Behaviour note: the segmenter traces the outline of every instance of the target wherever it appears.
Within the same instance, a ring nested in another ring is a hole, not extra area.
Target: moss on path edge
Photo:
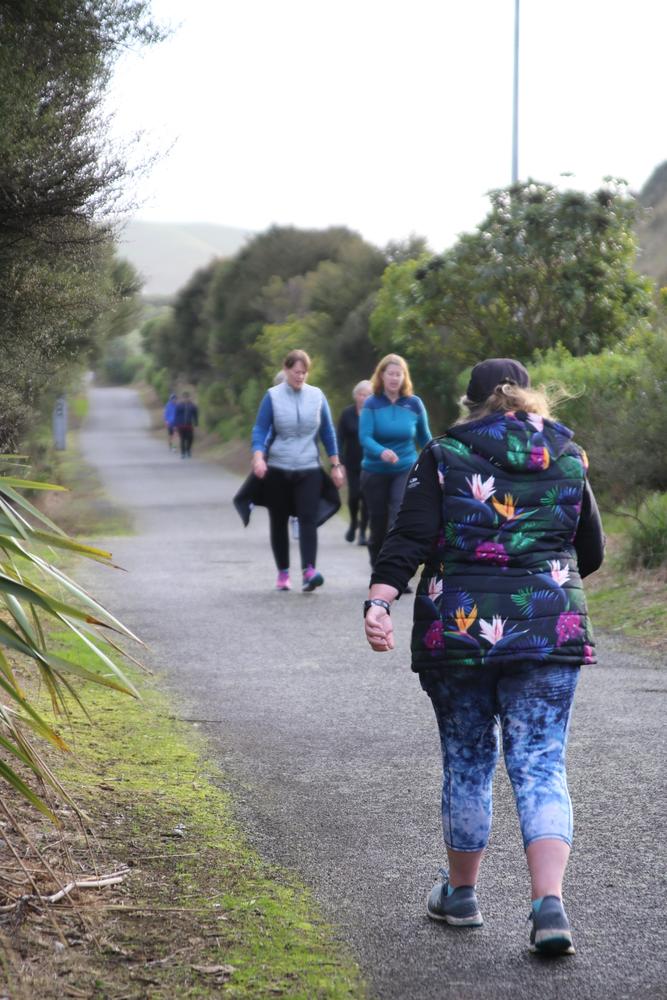
[[[126,671],[142,693],[142,702],[89,684],[82,691],[92,722],[77,714],[63,732],[75,752],[57,771],[90,818],[89,832],[96,865],[110,871],[120,863],[132,867],[123,884],[94,893],[80,893],[77,900],[97,914],[96,949],[89,963],[74,963],[65,982],[80,995],[100,997],[226,997],[361,998],[367,995],[357,967],[323,919],[307,888],[290,872],[267,864],[248,845],[232,814],[232,804],[220,769],[207,757],[205,742],[196,730],[175,718],[172,706],[155,681],[136,671]],[[95,670],[93,657],[85,664]]]

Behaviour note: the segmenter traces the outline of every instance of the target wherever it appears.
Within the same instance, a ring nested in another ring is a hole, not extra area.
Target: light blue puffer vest
[[[323,393],[319,388],[305,384],[300,390],[295,391],[286,382],[269,389],[273,412],[273,426],[275,436],[269,447],[268,466],[290,471],[316,468],[320,466],[317,438],[320,427]]]

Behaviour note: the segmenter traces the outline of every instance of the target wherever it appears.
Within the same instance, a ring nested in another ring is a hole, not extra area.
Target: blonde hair
[[[413,387],[408,366],[404,358],[396,354],[388,354],[379,361],[371,378],[372,390],[374,394],[379,395],[383,392],[384,387],[382,377],[387,367],[392,364],[398,365],[403,371],[403,380],[399,394],[403,396],[409,396],[413,395]]]
[[[481,403],[476,403],[470,400],[464,395],[460,400],[460,405],[464,411],[457,422],[459,424],[479,419],[492,414],[522,411],[536,414],[547,419],[552,419],[555,408],[572,396],[561,386],[544,386],[523,388],[512,382],[504,382],[497,385],[487,399]]]

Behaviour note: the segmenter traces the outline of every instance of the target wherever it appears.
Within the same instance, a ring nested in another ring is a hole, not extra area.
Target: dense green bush
[[[573,396],[559,407],[558,417],[575,431],[578,441],[587,451],[591,465],[591,480],[596,490],[612,504],[628,507],[651,490],[667,490],[667,464],[664,459],[667,436],[667,408],[664,403],[667,391],[667,336],[662,332],[644,332],[628,339],[624,344],[598,354],[576,358],[560,347],[544,353],[530,369],[534,384],[561,385]]]
[[[667,493],[654,493],[649,495],[639,508],[637,519],[633,521],[627,535],[627,542],[624,556],[626,564],[633,568],[656,568],[667,564]]]
[[[223,382],[215,381],[200,389],[198,395],[198,401],[201,423],[208,430],[214,430],[220,422],[229,415],[230,405],[230,395],[228,387]]]
[[[656,314],[652,281],[636,271],[637,250],[633,227],[637,204],[622,183],[608,182],[594,194],[529,181],[490,193],[491,209],[485,220],[471,233],[464,234],[443,254],[400,262],[386,269],[371,318],[370,337],[381,354],[393,350],[404,355],[410,364],[416,390],[425,397],[434,429],[456,417],[456,379],[460,372],[486,357],[515,357],[529,364],[537,351],[548,352],[560,343],[575,357],[595,355],[624,341],[648,325]]]
[[[106,343],[96,368],[96,375],[102,384],[113,385],[126,385],[132,382],[143,365],[142,356],[133,351],[126,337],[114,337]]]
[[[148,371],[146,376],[149,383],[155,391],[160,401],[165,404],[172,390],[172,378],[169,372],[166,368],[153,369]]]

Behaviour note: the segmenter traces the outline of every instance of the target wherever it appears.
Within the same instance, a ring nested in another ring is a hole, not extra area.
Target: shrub
[[[247,438],[249,443],[250,437],[249,428],[243,418],[238,415],[222,419],[213,428],[221,441],[226,442],[234,440],[238,438]],[[248,442],[248,449],[251,447]]]
[[[208,430],[215,429],[219,422],[228,418],[233,407],[231,403],[229,389],[224,382],[214,381],[199,390],[199,403],[203,425]]]
[[[73,679],[93,682],[138,697],[138,693],[106,651],[111,647],[122,653],[116,639],[134,635],[63,572],[57,564],[57,551],[73,552],[111,566],[111,553],[74,541],[22,496],[22,491],[40,489],[59,490],[63,487],[30,481],[8,474],[18,461],[10,456],[0,456],[0,690],[0,797],[6,781],[36,808],[56,820],[43,795],[43,783],[49,783],[67,802],[73,803],[31,740],[36,734],[62,751],[69,749],[62,736],[38,711],[32,695],[17,678],[9,654],[46,687],[55,716],[68,716],[67,694],[83,707],[81,697],[72,684]],[[94,652],[100,670],[91,669],[78,660],[77,650]],[[74,638],[74,646],[64,646],[57,631],[47,629],[50,623]],[[23,775],[15,769],[17,759],[23,767]]]
[[[267,387],[264,382],[260,383],[257,379],[249,379],[239,397],[239,405],[245,421],[253,425],[259,405],[263,397]]]
[[[102,356],[97,366],[96,374],[100,382],[109,385],[125,385],[131,383],[142,366],[142,357],[133,352],[127,337],[116,337],[106,342]]]
[[[171,376],[166,368],[159,368],[147,373],[147,378],[150,384],[154,389],[159,399],[162,403],[166,402],[170,394],[173,390]]]
[[[647,497],[640,507],[637,516],[628,532],[624,561],[629,567],[653,569],[667,564],[667,493],[653,493]]]
[[[563,385],[574,396],[558,408],[557,417],[575,431],[577,441],[586,449],[591,463],[591,480],[596,491],[617,506],[627,504],[651,491],[667,490],[667,465],[664,460],[664,441],[667,436],[667,410],[663,404],[667,387],[667,338],[663,332],[637,334],[624,344],[596,355],[575,358],[561,346],[546,352],[530,368],[532,382]]]

